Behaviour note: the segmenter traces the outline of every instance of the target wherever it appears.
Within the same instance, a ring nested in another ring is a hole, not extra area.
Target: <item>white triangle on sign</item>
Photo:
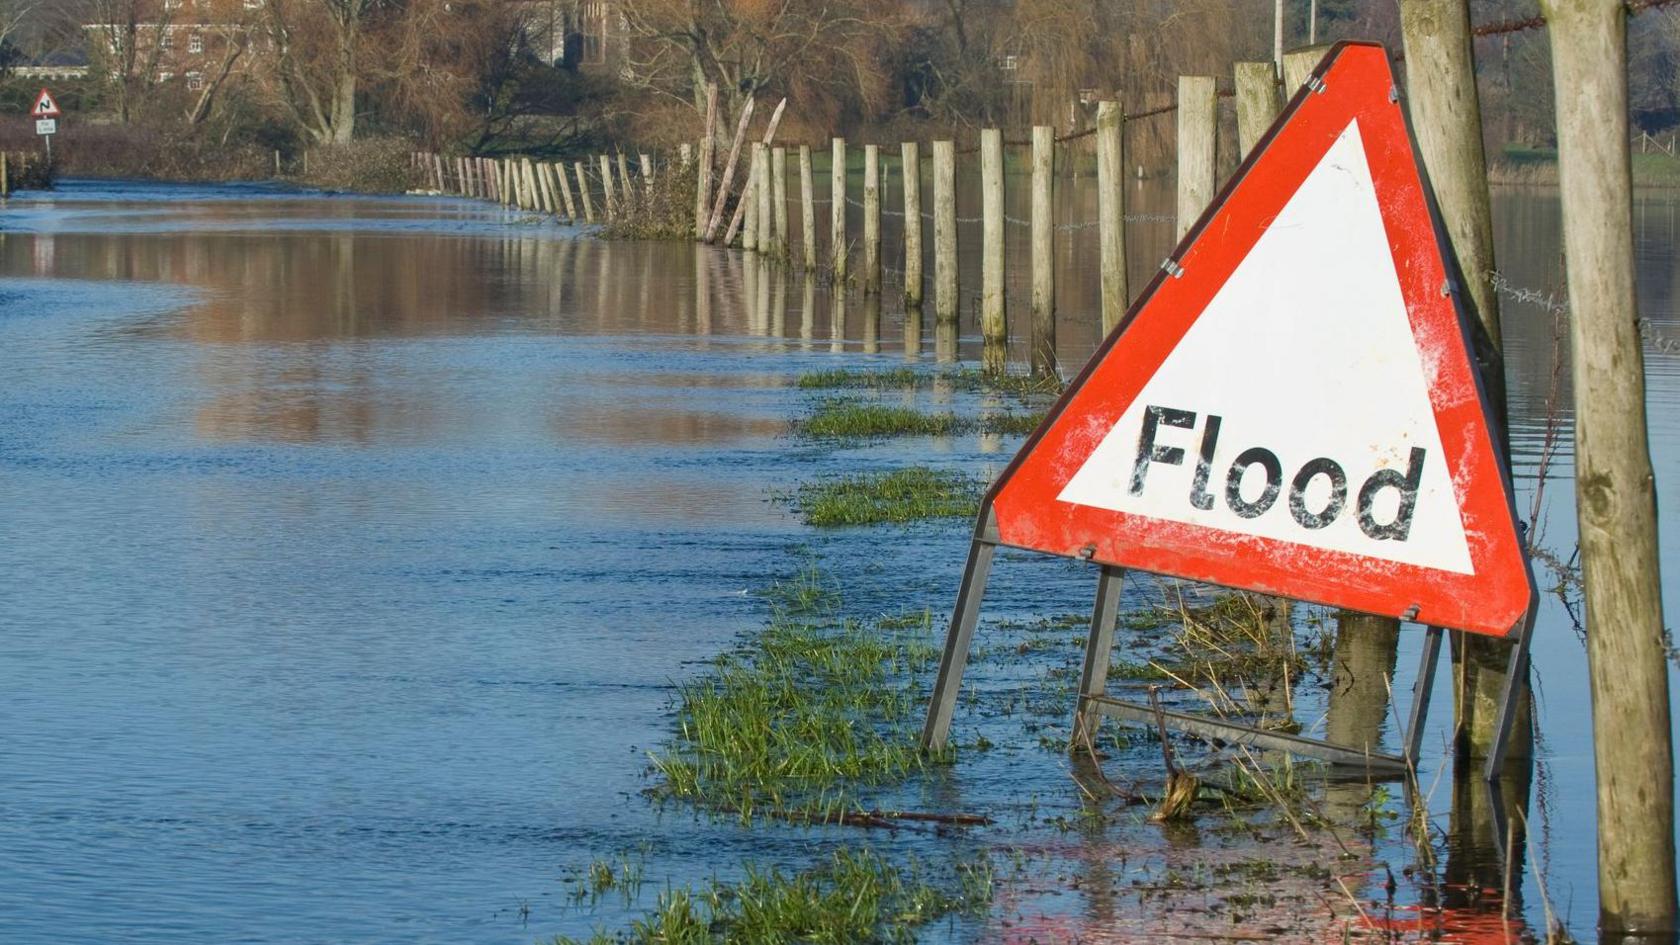
[[[1465,529],[1430,399],[1438,368],[1412,330],[1358,124],[1349,124],[1122,415],[1058,495],[1060,501],[1464,574],[1473,573]],[[1156,417],[1153,443],[1162,458],[1146,462],[1139,450],[1151,407]],[[1212,415],[1220,418],[1211,461],[1199,469]],[[1333,494],[1337,470],[1344,482],[1340,506]],[[1268,477],[1278,480],[1276,495],[1266,502]],[[1362,490],[1370,498],[1363,523],[1359,511]],[[1271,471],[1255,448],[1276,457]],[[1163,410],[1179,411],[1163,424]]]

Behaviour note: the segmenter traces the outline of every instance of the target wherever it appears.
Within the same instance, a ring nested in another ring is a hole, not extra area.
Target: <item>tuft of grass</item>
[[[913,467],[880,474],[868,474],[827,479],[801,486],[793,498],[793,503],[807,524],[822,527],[899,523],[925,519],[952,517],[972,518],[977,512],[982,483],[974,477],[958,472]]]
[[[599,930],[587,940],[557,937],[554,945],[732,945],[750,943],[811,942],[914,942],[916,928],[953,913],[982,911],[991,901],[992,874],[988,863],[959,866],[938,885],[890,863],[874,852],[841,848],[811,869],[789,874],[774,866],[767,870],[748,865],[740,883],[713,880],[702,889],[678,888],[662,893],[654,910],[618,935]]]
[[[980,429],[986,433],[1002,435],[1026,435],[1037,429],[1047,415],[1047,411],[1037,411],[1026,413],[1009,412],[988,415],[980,420]]]
[[[825,401],[798,427],[805,435],[817,438],[869,438],[910,435],[945,435],[961,431],[964,425],[951,413],[927,414],[912,409],[850,400],[837,399]]]
[[[924,755],[917,742],[921,693],[915,681],[934,665],[938,651],[921,636],[837,617],[834,599],[821,591],[821,577],[808,573],[771,591],[771,621],[738,651],[718,658],[709,674],[679,688],[676,735],[650,759],[663,779],[655,794],[686,799],[713,811],[733,813],[748,823],[757,815],[802,822],[839,822],[864,810],[859,798],[862,790],[897,781],[934,763],[950,761],[951,754]]]
[[[833,390],[912,390],[928,388],[941,381],[958,390],[1010,394],[1024,399],[1059,395],[1066,385],[1059,378],[1049,375],[989,374],[973,369],[956,371],[924,372],[908,368],[865,370],[835,369],[802,374],[795,385],[803,389]]]

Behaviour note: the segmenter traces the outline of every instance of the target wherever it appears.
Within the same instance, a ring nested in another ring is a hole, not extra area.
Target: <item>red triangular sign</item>
[[[33,118],[55,118],[61,115],[60,110],[48,89],[42,88],[30,113]]]
[[[1445,250],[1384,48],[1367,43],[1338,45],[1237,176],[994,486],[988,501],[1003,544],[1492,635],[1507,635],[1521,624],[1534,594],[1501,455],[1492,436]]]

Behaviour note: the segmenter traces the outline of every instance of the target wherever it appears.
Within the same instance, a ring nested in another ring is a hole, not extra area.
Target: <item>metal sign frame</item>
[[[1281,130],[1311,96],[1326,89],[1324,76],[1347,48],[1383,49],[1375,43],[1335,43],[1305,83],[1164,264],[985,496],[974,532],[921,739],[927,750],[945,745],[996,547],[1002,545],[1055,554],[1045,549],[1007,542],[1000,536],[994,500],[1163,284],[1178,273],[1176,261],[1182,259]],[[1228,743],[1286,751],[1383,776],[1398,777],[1416,769],[1444,629],[1487,629],[1476,627],[1447,628],[1430,624],[1426,630],[1400,755],[1382,753],[1289,734],[1266,731],[1227,720],[1179,713],[1164,713],[1169,728]],[[1109,697],[1106,687],[1124,568],[1095,559],[1096,547],[1087,544],[1076,556],[1097,564],[1100,570],[1074,721],[1076,746],[1087,740],[1103,717],[1152,724],[1159,718],[1152,707]],[[1500,772],[1524,687],[1537,601],[1531,565],[1519,531],[1517,539],[1526,579],[1526,608],[1505,635],[1514,642],[1484,778],[1495,779]],[[1464,351],[1473,353],[1476,327],[1455,287],[1463,282],[1422,164],[1414,159],[1434,239],[1450,278],[1442,293],[1449,297],[1463,334]],[[1510,523],[1517,521],[1508,463],[1500,436],[1490,436]],[[1495,432],[1479,374],[1472,363],[1471,378],[1489,433]],[[1401,123],[1415,156],[1418,148],[1403,107]],[[1399,88],[1391,83],[1387,99],[1399,106]],[[1416,605],[1405,613],[1388,615],[1417,619]],[[1275,588],[1251,587],[1265,593],[1277,593]]]

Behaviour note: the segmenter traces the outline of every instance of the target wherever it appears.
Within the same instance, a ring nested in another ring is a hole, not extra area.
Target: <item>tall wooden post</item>
[[[1565,256],[1570,305],[1578,526],[1583,574],[1596,765],[1600,926],[1607,933],[1672,933],[1677,919],[1671,727],[1658,554],[1656,497],[1648,441],[1643,350],[1638,328],[1633,260],[1625,8],[1620,0],[1543,0],[1553,59]]]
[[[758,152],[758,177],[756,183],[756,209],[758,217],[758,243],[757,250],[760,255],[770,255],[774,249],[775,234],[773,228],[772,186],[770,178],[771,162],[771,151],[767,145],[760,144],[757,148]]]
[[[981,326],[982,330],[982,371],[988,374],[1001,375],[1006,369],[1008,339],[1005,266],[1003,149],[1001,130],[984,128],[981,133],[982,241],[981,265],[982,270]]]
[[[932,148],[933,197],[934,205],[934,276],[935,318],[938,338],[955,337],[960,312],[955,182],[955,149],[953,140],[935,141]],[[955,358],[954,344],[949,350],[942,345],[937,349],[940,355]]]
[[[618,171],[617,194],[621,215],[628,215],[637,202],[636,190],[632,182],[626,156],[623,151],[617,151],[616,156],[616,162]]]
[[[11,193],[10,186],[10,179],[9,158],[8,154],[4,152],[0,152],[0,197],[9,197]]]
[[[717,194],[704,238],[708,243],[715,239],[717,231],[722,224],[724,212],[727,206],[740,152],[748,130],[755,100],[750,98],[743,107],[731,146],[718,187]]]
[[[707,84],[707,101],[704,134],[699,143],[697,169],[697,188],[695,210],[695,239],[703,239],[709,218],[717,118],[717,100],[718,92],[716,84]]]
[[[881,212],[879,146],[871,144],[865,146],[863,201],[864,279],[863,287],[866,296],[880,292],[882,275],[881,264]]]
[[[578,221],[577,211],[567,173],[563,164],[556,163],[552,166],[558,184],[568,222],[573,223]]]
[[[774,256],[781,261],[786,261],[789,255],[789,224],[787,203],[786,168],[787,151],[785,147],[777,147],[772,150],[770,167],[773,234],[772,249]]]
[[[1326,50],[1318,47],[1310,47],[1292,51],[1284,55],[1282,66],[1283,97],[1287,100],[1293,97],[1305,83],[1322,59]]]
[[[901,146],[902,180],[904,223],[903,297],[908,321],[911,310],[915,311],[918,324],[923,300],[923,233],[921,203],[919,144],[915,142],[903,142]]]
[[[1407,62],[1407,99],[1419,149],[1465,283],[1464,297],[1488,338],[1481,373],[1483,386],[1503,439],[1506,426],[1506,397],[1499,304],[1493,281],[1496,270],[1491,212],[1467,0],[1401,0],[1400,9]],[[1482,757],[1495,739],[1498,712],[1508,675],[1510,643],[1479,635],[1460,634],[1454,654],[1460,670],[1455,674],[1456,744],[1471,757]],[[1512,726],[1508,757],[1525,758],[1531,754],[1531,715],[1524,711]]]
[[[1106,101],[1098,104],[1096,139],[1100,266],[1101,276],[1101,324],[1104,338],[1111,333],[1123,316],[1128,304],[1124,227],[1124,160],[1122,128],[1123,114],[1118,102]]]
[[[742,248],[749,253],[756,252],[758,248],[758,229],[759,215],[757,211],[758,194],[761,177],[762,151],[763,147],[761,143],[755,142],[751,146],[747,180],[741,199],[741,206],[751,210],[744,215],[744,224],[741,230]],[[727,245],[729,238],[727,234],[725,240]]]
[[[617,218],[621,212],[621,205],[613,179],[613,173],[610,159],[607,155],[603,154],[598,156],[598,164],[603,183],[604,201],[604,213],[607,219]]]
[[[654,178],[654,166],[650,155],[646,153],[639,153],[638,158],[639,167],[643,180],[643,195],[650,200],[653,194]]]
[[[1053,173],[1055,152],[1054,129],[1048,126],[1034,126],[1032,133],[1032,165],[1030,219],[1031,241],[1031,371],[1036,376],[1050,376],[1056,374],[1056,345],[1054,267]]]
[[[1237,62],[1234,67],[1235,97],[1239,151],[1241,157],[1247,157],[1274,121],[1281,109],[1278,80],[1274,65],[1269,62]]]
[[[595,222],[595,217],[591,194],[583,161],[574,161],[574,167],[581,200],[583,206],[585,222],[591,224]]]
[[[1178,133],[1177,236],[1182,239],[1210,203],[1215,193],[1216,166],[1217,100],[1214,78],[1207,76],[1180,76],[1178,85],[1177,129]]]
[[[837,282],[844,281],[847,271],[846,215],[847,211],[846,196],[846,143],[844,138],[834,137],[831,143],[832,156],[830,197],[831,203],[831,245],[830,264],[832,275]]]
[[[804,267],[807,272],[816,271],[818,264],[814,199],[814,185],[811,152],[809,145],[800,145],[798,151],[801,199],[802,223],[802,252]]]

